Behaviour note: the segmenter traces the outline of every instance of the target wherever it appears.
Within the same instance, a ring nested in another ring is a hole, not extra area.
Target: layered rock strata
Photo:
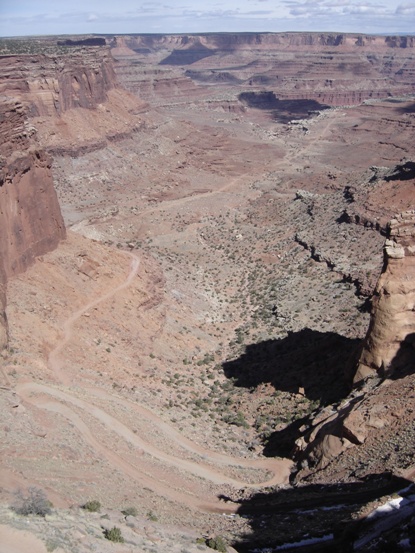
[[[389,236],[385,244],[385,266],[375,290],[370,324],[366,340],[354,379],[356,384],[371,376],[392,377],[407,368],[408,364],[415,362],[415,209],[403,213],[391,221],[389,231]]]
[[[351,34],[305,33],[273,33],[213,34],[205,35],[141,35],[114,37],[111,42],[112,52],[119,62],[115,68],[120,79],[128,89],[146,98],[162,100],[169,95],[184,100],[189,90],[200,95],[205,87],[199,86],[214,83],[224,90],[229,86],[238,87],[240,91],[266,90],[274,92],[279,100],[313,100],[330,106],[355,105],[367,100],[414,93],[415,57],[415,42],[413,36],[387,37]]]
[[[34,129],[28,124],[26,108],[19,101],[3,97],[0,102],[0,287],[0,350],[7,344],[7,329],[5,312],[6,298],[6,283],[8,278],[25,270],[34,260],[36,256],[41,255],[54,248],[65,235],[65,228],[53,183],[51,171],[51,158],[43,151],[37,148],[33,138]]]
[[[28,102],[30,116],[51,116],[62,113],[72,108],[81,108],[90,109],[105,101],[109,90],[115,87],[115,77],[111,56],[107,48],[69,48],[56,51],[44,48],[34,55],[8,55],[0,57],[0,93],[20,98]]]
[[[67,153],[76,157],[87,151],[91,151],[105,147],[108,140],[124,137],[142,128],[143,122],[139,115],[147,108],[146,104],[119,86],[115,75],[113,59],[108,46],[59,46],[51,38],[32,42],[34,52],[30,54],[17,53],[0,55],[0,94],[19,100],[27,107],[27,114],[37,133],[37,142],[50,153]],[[23,42],[16,40],[14,46],[16,50],[23,48]]]

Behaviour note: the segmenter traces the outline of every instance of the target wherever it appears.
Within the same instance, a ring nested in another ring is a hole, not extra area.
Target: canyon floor
[[[369,323],[367,303],[381,269],[385,224],[395,214],[411,207],[413,183],[382,178],[382,174],[413,155],[414,103],[411,98],[397,98],[312,112],[305,118],[279,122],[269,111],[249,108],[229,113],[221,99],[230,95],[232,88],[201,86],[196,98],[154,98],[136,131],[82,155],[54,154],[54,179],[68,231],[66,241],[8,284],[8,315],[11,344],[0,374],[2,423],[1,500],[10,503],[17,487],[35,486],[44,489],[54,506],[67,510],[66,543],[39,526],[39,537],[69,551],[92,551],[87,529],[72,530],[80,505],[95,498],[102,503],[110,521],[122,526],[128,541],[116,551],[203,551],[195,537],[221,535],[231,544],[253,533],[249,517],[238,512],[239,503],[262,491],[290,490],[289,439],[282,458],[267,452],[274,435],[321,407],[338,404],[349,394],[350,371]],[[116,513],[133,505],[138,512],[135,522]],[[12,515],[3,513],[1,521],[21,528]],[[48,121],[42,121],[42,138],[48,139]],[[89,515],[91,527],[98,528],[98,515]],[[290,526],[280,540],[292,538]]]

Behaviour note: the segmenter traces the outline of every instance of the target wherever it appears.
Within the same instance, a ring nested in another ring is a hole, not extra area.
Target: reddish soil
[[[142,517],[152,510],[162,523],[184,525],[233,538],[250,531],[243,516],[223,516],[237,512],[236,501],[266,489],[287,488],[292,460],[263,456],[263,447],[270,435],[311,414],[319,406],[341,401],[350,389],[350,364],[369,325],[365,302],[381,272],[385,221],[413,204],[413,181],[389,181],[376,177],[376,166],[392,166],[413,155],[414,100],[399,98],[325,110],[290,124],[275,121],[267,111],[243,107],[227,112],[227,97],[240,91],[229,84],[219,89],[198,83],[193,97],[162,97],[155,87],[145,99],[158,107],[139,114],[132,98],[113,91],[102,105],[105,127],[101,145],[98,110],[86,119],[80,107],[59,118],[34,117],[41,145],[53,152],[54,181],[68,230],[67,239],[8,284],[9,351],[3,358],[0,405],[3,415],[2,500],[9,501],[15,487],[33,484],[47,491],[56,506],[80,505],[89,499],[99,499],[104,506],[119,509],[134,504]],[[76,149],[75,135],[94,142],[94,148]],[[121,134],[114,136],[116,117],[123,121]]]

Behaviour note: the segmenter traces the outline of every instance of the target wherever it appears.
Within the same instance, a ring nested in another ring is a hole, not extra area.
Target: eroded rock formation
[[[111,57],[107,48],[62,48],[59,52],[43,49],[39,53],[31,55],[12,55],[0,57],[0,93],[17,96],[27,101],[30,107],[29,112],[31,116],[54,116],[75,107],[90,109],[107,100],[107,92],[115,86],[115,78]]]
[[[148,107],[143,102],[118,86],[114,70],[113,60],[108,46],[70,45],[57,45],[56,40],[44,39],[32,43],[33,53],[8,53],[11,47],[2,50],[8,55],[0,55],[0,93],[19,100],[27,107],[27,113],[36,132],[37,142],[50,153],[68,153],[77,156],[84,152],[105,147],[107,139],[111,140],[120,136],[125,136],[141,128],[142,120],[137,115]],[[15,41],[15,50],[24,48],[19,41]]]
[[[26,109],[19,101],[2,97],[0,104],[0,285],[0,350],[6,345],[7,333],[5,310],[6,299],[5,288],[8,277],[15,275],[23,271],[33,262],[34,258],[54,248],[65,235],[65,229],[51,175],[51,159],[44,151],[37,148],[32,136],[34,131],[28,122]]]
[[[402,213],[391,221],[389,227],[389,235],[385,242],[385,259],[384,268],[375,288],[370,324],[354,377],[356,388],[348,399],[335,410],[330,406],[320,411],[296,443],[296,456],[303,464],[302,476],[307,475],[310,467],[320,469],[324,468],[343,452],[352,447],[364,444],[374,432],[390,426],[403,406],[397,402],[398,394],[394,396],[394,406],[391,411],[385,402],[383,388],[376,385],[383,379],[391,379],[396,380],[415,371],[415,209]],[[374,384],[370,378],[375,378]]]
[[[407,368],[408,364],[415,360],[415,210],[403,213],[391,221],[390,226],[389,237],[385,244],[385,267],[379,280],[375,290],[370,326],[354,380],[356,384],[371,376],[390,377]]]

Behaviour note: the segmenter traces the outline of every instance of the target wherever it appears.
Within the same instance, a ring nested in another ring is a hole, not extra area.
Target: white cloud
[[[371,16],[380,17],[387,16],[391,18],[395,15],[399,15],[402,13],[412,13],[414,4],[402,5],[396,9],[390,0],[385,0],[381,3],[369,0],[365,1],[333,0],[285,0],[285,4],[289,7],[290,16],[311,18],[320,17],[325,19],[337,17],[343,18],[346,16]],[[357,19],[351,18],[350,22],[354,22],[359,23]]]
[[[414,15],[415,17],[415,3],[410,3],[412,4],[403,4],[398,6],[395,13],[398,15],[405,15],[403,16],[410,15]]]
[[[78,34],[94,32],[99,33],[146,33],[157,29],[157,32],[185,32],[292,31],[310,31],[384,33],[413,33],[415,29],[415,3],[402,1],[397,7],[397,0],[237,0],[214,0],[210,2],[203,0],[154,0],[73,0],[69,3],[51,0],[0,0],[0,36],[32,34]]]

